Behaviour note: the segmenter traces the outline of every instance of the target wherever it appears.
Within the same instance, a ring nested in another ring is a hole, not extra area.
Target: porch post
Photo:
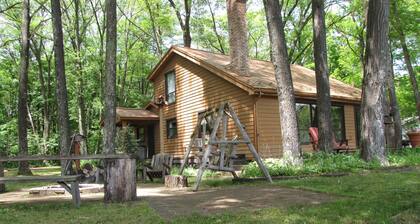
[[[159,127],[160,143],[160,153],[165,153],[164,142],[165,137],[163,132],[163,128],[166,122],[163,118],[163,109],[160,105],[159,110]]]

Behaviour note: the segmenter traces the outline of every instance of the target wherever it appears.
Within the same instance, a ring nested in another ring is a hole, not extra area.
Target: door
[[[155,154],[155,150],[154,131],[154,125],[149,125],[147,128],[147,157],[149,158],[153,158],[151,157]]]

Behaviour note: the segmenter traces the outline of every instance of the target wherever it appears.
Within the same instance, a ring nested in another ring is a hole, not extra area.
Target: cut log
[[[135,200],[137,195],[136,190],[136,163],[135,159],[117,159],[115,160],[108,160],[104,163],[106,163],[105,176],[105,194],[104,198],[105,202],[122,202]]]
[[[170,188],[183,188],[188,187],[188,181],[186,176],[178,175],[166,175],[165,178],[165,187]]]

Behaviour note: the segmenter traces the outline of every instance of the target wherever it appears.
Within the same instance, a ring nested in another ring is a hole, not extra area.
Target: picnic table
[[[49,176],[28,176],[6,177],[0,177],[0,184],[4,184],[10,182],[56,182],[72,195],[73,202],[76,207],[80,207],[81,201],[80,195],[79,184],[82,178],[82,175],[51,175]],[[35,161],[54,160],[65,160],[71,161],[80,160],[103,159],[131,159],[136,156],[128,154],[95,154],[91,155],[69,155],[65,156],[55,155],[27,156],[5,157],[0,157],[0,163],[5,162]]]

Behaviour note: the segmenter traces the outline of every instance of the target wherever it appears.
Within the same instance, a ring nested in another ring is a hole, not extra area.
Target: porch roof
[[[153,112],[150,111],[145,109],[131,108],[117,107],[116,110],[117,120],[117,124],[121,123],[123,121],[155,121],[159,120],[159,116]]]

